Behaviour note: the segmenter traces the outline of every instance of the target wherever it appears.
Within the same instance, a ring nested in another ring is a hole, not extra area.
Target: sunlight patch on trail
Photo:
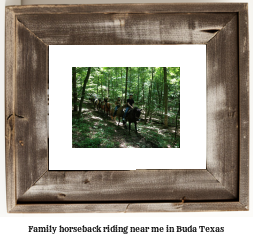
[[[95,120],[98,120],[103,121],[103,119],[99,117],[94,116],[90,117]]]
[[[121,148],[126,148],[126,143],[124,142],[123,141],[120,145]]]

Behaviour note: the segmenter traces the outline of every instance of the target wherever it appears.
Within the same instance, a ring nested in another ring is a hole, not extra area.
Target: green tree
[[[88,67],[87,73],[84,81],[82,91],[80,103],[79,106],[79,110],[78,117],[79,119],[81,115],[83,102],[85,94],[86,85],[90,76],[91,68],[92,67]]]
[[[77,95],[76,80],[76,67],[72,67],[72,86],[73,98],[72,102],[74,106],[74,111],[77,111]]]
[[[165,111],[164,126],[167,127],[168,127],[168,91],[167,76],[167,71],[166,67],[162,67],[164,68],[164,101]]]
[[[127,99],[127,89],[128,75],[128,67],[126,67],[126,78],[125,91],[125,98],[124,102],[126,103]]]

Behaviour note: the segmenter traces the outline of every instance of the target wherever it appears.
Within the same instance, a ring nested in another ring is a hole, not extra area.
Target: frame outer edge
[[[237,202],[213,202],[185,203],[181,202],[179,203],[117,203],[111,203],[105,204],[101,203],[81,204],[24,204],[18,205],[10,212],[17,213],[113,213],[123,213],[162,212],[201,212],[208,211],[206,212],[217,211],[246,211],[245,207],[241,203]]]
[[[9,212],[15,207],[17,203],[16,194],[16,180],[15,153],[14,141],[15,135],[15,113],[14,109],[15,103],[15,85],[16,49],[16,45],[15,41],[16,37],[15,24],[15,15],[13,11],[6,7],[5,12],[6,16],[5,17],[5,53],[5,140],[6,170],[6,194],[7,208],[7,212]]]
[[[49,204],[17,205],[16,193],[15,160],[15,149],[14,144],[15,129],[14,125],[15,115],[14,107],[15,99],[15,70],[16,65],[15,34],[15,11],[16,8],[6,8],[6,39],[5,43],[6,49],[5,62],[6,62],[5,69],[5,94],[6,102],[5,106],[6,152],[6,181],[7,203],[7,211],[19,213],[22,212],[64,212],[109,212],[116,211],[118,206],[118,212],[138,212],[138,209],[131,209],[135,206],[141,208],[140,212],[150,212],[161,211],[159,208],[153,210],[152,205],[155,207],[158,204],[123,204],[126,210],[120,210],[123,208],[117,204],[111,204],[112,207],[107,204],[99,204],[100,206],[93,204]],[[222,205],[211,203],[205,205],[206,203],[199,204],[199,203],[194,204],[188,203],[181,204],[182,207],[189,207],[185,211],[192,211],[194,206],[197,212],[201,207],[201,211],[206,210],[248,210],[249,197],[248,199],[249,189],[249,108],[249,53],[248,30],[248,4],[237,4],[237,11],[239,11],[239,78],[239,85],[240,93],[239,97],[240,113],[240,149],[239,188],[239,197],[240,201],[236,203],[228,202]],[[169,207],[163,211],[173,211],[170,207],[172,203],[169,204],[165,203],[163,207]],[[159,204],[160,208],[163,206]]]
[[[78,12],[78,14],[102,13],[106,14],[117,13],[137,13],[154,14],[175,12],[179,13],[183,13],[218,12],[237,12],[243,7],[244,3],[207,3],[148,3],[144,4],[142,3],[104,4],[63,4],[51,5],[47,4],[35,5],[9,6],[14,11],[16,15],[23,14],[56,14],[65,14],[69,12]],[[145,7],[145,10],[142,8]]]
[[[239,118],[240,126],[239,143],[240,148],[239,155],[240,160],[239,161],[239,200],[242,205],[244,205],[246,209],[249,209],[249,147],[249,43],[248,20],[248,3],[244,3],[242,8],[239,12],[239,101],[240,111]]]

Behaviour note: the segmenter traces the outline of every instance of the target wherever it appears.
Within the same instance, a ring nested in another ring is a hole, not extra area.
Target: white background
[[[0,108],[2,113],[0,131],[1,137],[0,152],[1,154],[0,159],[1,163],[0,170],[0,221],[1,227],[0,233],[4,237],[25,237],[30,235],[30,237],[47,236],[51,237],[51,234],[27,234],[28,225],[34,225],[38,224],[39,226],[52,225],[59,226],[60,224],[64,225],[73,224],[77,226],[85,224],[94,225],[107,223],[111,225],[118,224],[128,225],[133,224],[141,226],[145,226],[158,225],[162,226],[166,224],[173,225],[203,225],[210,226],[214,225],[221,226],[225,226],[225,233],[195,234],[188,233],[180,234],[165,234],[167,233],[159,234],[168,237],[224,237],[252,237],[253,209],[252,204],[253,198],[252,187],[253,181],[251,175],[250,192],[250,212],[204,212],[200,213],[196,212],[192,213],[152,213],[106,214],[7,214],[6,210],[5,167],[5,151],[4,124],[5,120],[4,111],[4,39],[4,9],[5,5],[20,4],[19,0],[7,0],[0,3],[1,17],[1,23],[0,28],[1,36],[0,41],[1,49],[1,75],[0,86],[2,91]],[[22,2],[30,4],[53,3],[96,3],[112,3],[147,2],[156,2],[148,0],[143,1],[111,0],[104,1],[94,0],[79,1],[75,0],[71,1],[66,0],[36,1],[28,0]],[[210,2],[249,2],[249,17],[250,39],[250,45],[253,45],[252,36],[252,29],[253,25],[252,18],[253,11],[252,6],[252,1],[236,0],[228,0],[215,1],[207,0]],[[159,2],[207,2],[195,0],[187,1],[181,1],[159,0]],[[121,236],[124,234],[108,235],[115,237]],[[250,163],[250,172],[252,175],[252,163]],[[253,86],[250,82],[250,89],[252,92]],[[251,63],[250,71],[252,72],[253,67]],[[252,134],[252,125],[250,129],[250,134]],[[252,139],[249,146],[252,148]],[[84,234],[80,234],[79,237],[84,237]],[[251,106],[253,104],[253,100],[251,99]],[[252,59],[252,52],[249,57]],[[62,234],[56,236],[61,237]]]
[[[49,115],[49,134],[50,138],[49,143],[49,170],[123,170],[146,169],[206,169],[206,54],[206,45],[173,45],[160,46],[162,45],[138,46],[125,45],[119,46],[57,46],[53,45],[49,47]],[[72,148],[72,66],[82,67],[180,67],[180,148],[149,148],[120,150],[116,149],[101,148],[97,149],[83,148]],[[124,57],[117,58],[119,51]],[[95,54],[96,50],[100,52],[99,57]],[[120,156],[111,156],[120,153]],[[89,55],[89,57],[83,57],[83,55]],[[61,102],[59,105],[59,98],[61,98]]]

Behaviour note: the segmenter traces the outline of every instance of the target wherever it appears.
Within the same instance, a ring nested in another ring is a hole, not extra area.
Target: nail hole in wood
[[[90,182],[87,178],[84,182],[86,184]]]
[[[182,199],[182,203],[186,202],[185,201],[185,195]]]
[[[60,193],[62,194],[58,194],[58,198],[65,198],[66,196],[67,195]]]

